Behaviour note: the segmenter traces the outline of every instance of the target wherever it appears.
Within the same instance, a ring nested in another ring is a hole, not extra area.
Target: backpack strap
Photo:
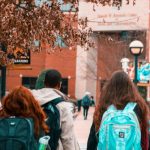
[[[55,105],[55,107],[58,103],[63,102],[64,102],[64,99],[62,98],[57,98],[51,101],[50,102],[50,103]]]
[[[129,102],[125,107],[123,111],[124,113],[124,111],[128,112],[126,111],[130,112],[130,113],[134,118],[136,121],[139,128],[140,130],[140,125],[137,115],[134,110],[134,109],[137,104],[138,103],[133,102]]]
[[[133,102],[129,102],[125,107],[123,111],[133,111],[135,107],[137,104],[138,103]]]
[[[117,110],[115,106],[114,105],[110,105],[107,109],[107,113],[108,112],[116,111]]]
[[[49,143],[49,144],[52,150],[56,150],[58,145],[58,142],[60,138],[61,131],[61,127],[60,114],[59,110],[56,105],[61,102],[65,101],[62,97],[58,97],[60,98],[57,98],[53,100],[52,100],[46,104],[44,106],[44,111],[46,112],[47,116],[46,122],[50,129],[51,129],[49,133],[47,134],[51,137]]]
[[[62,97],[58,98],[57,98],[53,100],[52,100],[49,102],[41,106],[45,108],[43,109],[49,109],[50,104],[55,105],[55,106],[59,103],[65,101]]]
[[[102,117],[102,119],[101,123],[102,123],[105,117],[109,114],[111,114],[117,111],[116,107],[114,105],[110,105],[104,113]]]
[[[53,89],[53,91],[63,98],[64,100],[69,101],[69,97],[68,97],[64,94],[58,90],[57,89]]]
[[[123,110],[124,111],[133,111],[135,107],[137,104],[138,103],[133,102],[129,102],[125,107]],[[113,112],[118,110],[116,108],[114,105],[110,105],[107,110],[107,113]]]

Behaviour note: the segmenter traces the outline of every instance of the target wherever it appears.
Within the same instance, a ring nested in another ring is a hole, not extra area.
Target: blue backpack
[[[6,118],[0,118],[0,150],[37,150],[38,148],[38,140],[35,139],[34,134],[34,124],[32,119],[30,118],[13,117],[10,117]]]
[[[128,103],[124,109],[125,110],[117,110],[112,104],[103,115],[100,127],[98,134],[99,137],[98,142],[98,150],[141,150],[141,132],[139,122],[137,117],[134,111],[133,112],[134,107],[135,109],[136,103]]]
[[[86,106],[90,106],[91,102],[90,98],[86,95],[86,96],[83,97],[82,102],[81,102],[83,107]]]

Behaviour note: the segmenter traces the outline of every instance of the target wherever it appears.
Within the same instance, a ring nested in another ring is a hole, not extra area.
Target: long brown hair
[[[30,91],[26,88],[22,86],[20,86],[15,88],[14,88],[7,96],[3,98],[2,103],[2,109],[0,113],[0,117],[5,117],[14,116],[18,117],[33,118],[34,124],[34,132],[36,137],[38,137],[40,133],[41,129],[43,129],[46,133],[49,130],[45,122],[46,117],[45,114],[39,104],[35,99]]]
[[[123,71],[118,71],[114,72],[110,79],[107,81],[102,90],[99,101],[94,114],[94,122],[96,130],[97,131],[98,131],[101,121],[103,115],[109,106],[113,104],[117,109],[123,109],[129,101],[130,102],[136,102],[138,105],[141,111],[142,117],[142,121],[141,119],[140,124],[142,129],[144,125],[146,128],[148,121],[148,107],[145,101],[140,95],[136,87],[127,74]]]

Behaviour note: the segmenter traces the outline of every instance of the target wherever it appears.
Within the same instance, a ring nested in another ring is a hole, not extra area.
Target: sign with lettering
[[[88,27],[91,27],[93,31],[110,31],[129,30],[146,30],[148,29],[149,13],[149,1],[147,0],[136,0],[136,3],[133,7],[132,0],[129,5],[127,5],[125,0],[122,0],[122,5],[119,10],[117,7],[111,6],[107,6],[95,5],[91,3],[83,2],[79,2],[79,18],[83,18],[87,17],[88,21]]]
[[[17,47],[14,51],[10,50],[9,50],[7,55],[8,59],[11,59],[14,63],[15,64],[30,64],[30,50],[28,49],[24,50],[20,48]]]
[[[146,64],[141,65],[137,65],[139,66],[137,72],[137,78],[139,83],[150,83],[150,63],[146,63]],[[128,65],[128,74],[129,76],[133,81],[134,77],[134,70],[135,72],[134,68],[133,63],[130,63],[129,67]]]
[[[140,68],[138,70],[138,77],[140,82],[150,82],[150,63],[146,63],[146,64],[140,66]]]

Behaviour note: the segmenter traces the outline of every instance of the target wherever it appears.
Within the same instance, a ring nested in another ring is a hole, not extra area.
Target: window
[[[63,0],[57,0],[57,2],[61,5],[60,8],[62,11],[63,12],[70,12],[68,11],[74,12],[77,10],[71,6],[73,5],[69,2],[65,4],[64,4]],[[45,2],[49,5],[51,5],[51,2],[47,0],[35,0],[35,4],[36,6],[40,6]]]
[[[57,36],[55,44],[55,46],[59,46],[59,47],[63,48],[67,47],[63,40],[61,36]]]
[[[127,41],[130,35],[129,36],[129,32],[125,31],[121,31],[123,32],[120,32],[120,39],[123,41]]]
[[[62,3],[64,3],[63,0],[57,0],[58,3],[61,4],[60,8],[62,11],[63,12],[70,12],[68,11],[75,12],[77,10],[71,6],[74,6],[69,2],[65,4]]]
[[[28,88],[33,89],[35,88],[35,84],[36,84],[37,77],[22,77],[22,85]]]

